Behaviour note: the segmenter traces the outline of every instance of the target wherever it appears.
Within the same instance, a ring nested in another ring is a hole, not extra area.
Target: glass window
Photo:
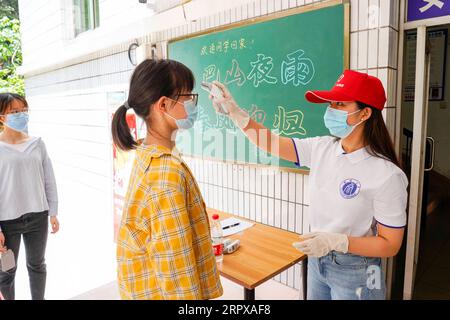
[[[99,25],[99,0],[73,0],[74,8],[75,30],[75,37],[81,33],[93,29],[97,28]]]

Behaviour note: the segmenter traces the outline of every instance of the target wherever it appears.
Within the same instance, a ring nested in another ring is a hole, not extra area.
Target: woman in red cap
[[[385,91],[379,78],[347,69],[340,77],[332,89],[328,91],[308,91],[305,96],[310,103],[329,103],[324,115],[324,123],[332,135],[300,139],[279,136],[249,117],[248,113],[239,107],[226,87],[218,82],[213,83],[223,91],[223,98],[210,97],[217,112],[227,114],[237,127],[241,129],[253,143],[265,151],[279,157],[310,168],[309,183],[310,204],[309,209],[310,233],[302,235],[300,241],[292,244],[308,256],[308,299],[361,299],[366,300],[385,299],[385,285],[380,258],[395,256],[400,249],[406,223],[407,179],[401,168],[381,113],[386,101]]]

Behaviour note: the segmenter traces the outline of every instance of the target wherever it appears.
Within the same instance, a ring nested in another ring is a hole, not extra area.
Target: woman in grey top
[[[48,232],[48,216],[52,227],[52,233],[56,233],[59,229],[59,223],[57,217],[57,204],[58,206],[56,183],[51,162],[48,156],[44,143],[40,138],[28,136],[28,105],[26,100],[17,94],[3,93],[0,97],[0,128],[0,150],[0,254],[9,249],[13,250],[16,262],[17,260],[22,236],[23,237],[26,253],[27,266],[30,282],[32,300],[44,300],[46,277],[45,252]],[[14,300],[14,280],[16,271],[16,267],[6,272],[0,271],[0,291],[7,300]]]

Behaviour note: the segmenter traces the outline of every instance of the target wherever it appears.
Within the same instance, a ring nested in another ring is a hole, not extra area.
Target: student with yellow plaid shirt
[[[117,241],[118,280],[121,299],[211,299],[221,296],[223,292],[213,251],[208,218],[205,205],[198,186],[190,170],[179,156],[175,146],[175,137],[177,129],[187,129],[192,127],[197,115],[197,105],[198,95],[191,93],[194,86],[194,75],[184,64],[168,59],[163,60],[146,60],[137,66],[131,78],[128,100],[115,113],[112,124],[112,133],[115,144],[122,150],[136,150],[136,155],[126,196],[124,210]],[[147,127],[147,135],[141,144],[134,140],[126,121],[126,113],[131,107],[138,116],[144,119]]]

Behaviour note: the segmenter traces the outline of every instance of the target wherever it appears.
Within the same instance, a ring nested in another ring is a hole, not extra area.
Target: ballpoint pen
[[[239,222],[232,225],[229,225],[222,228],[223,230],[226,229],[237,226],[240,224]]]

